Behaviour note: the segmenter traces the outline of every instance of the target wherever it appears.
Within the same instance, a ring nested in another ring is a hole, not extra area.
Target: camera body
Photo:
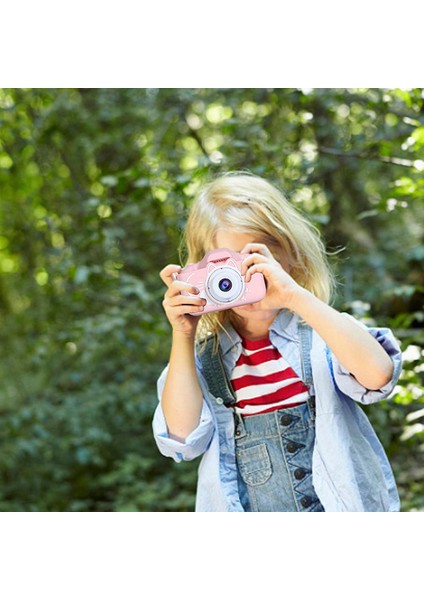
[[[224,248],[207,252],[204,258],[199,262],[183,268],[181,272],[175,275],[175,279],[186,282],[196,287],[201,291],[197,296],[184,291],[181,294],[203,298],[207,301],[202,314],[210,312],[219,311],[257,302],[263,299],[266,293],[265,279],[261,273],[254,273],[247,284],[241,273],[241,264],[248,254],[240,254]],[[198,316],[200,313],[188,313]]]

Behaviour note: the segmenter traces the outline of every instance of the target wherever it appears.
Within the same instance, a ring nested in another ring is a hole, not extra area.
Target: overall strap
[[[223,403],[226,407],[233,407],[236,402],[235,394],[225,369],[220,346],[216,337],[211,334],[206,338],[197,343],[197,355],[202,365],[203,374],[205,378],[211,393],[214,397],[222,399]]]
[[[315,421],[316,408],[315,407],[315,396],[313,382],[312,370],[310,352],[311,354],[312,340],[312,328],[307,324],[305,322],[299,321],[298,327],[298,331],[300,343],[300,351],[302,374],[302,379],[304,383],[309,389],[309,393],[308,404],[311,411],[312,417]]]

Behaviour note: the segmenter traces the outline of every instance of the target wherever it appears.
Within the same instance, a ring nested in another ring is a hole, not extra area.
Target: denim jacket
[[[313,486],[326,511],[398,511],[400,507],[399,497],[391,468],[383,448],[368,419],[358,403],[370,404],[386,398],[393,390],[401,372],[401,351],[390,329],[370,328],[368,330],[383,347],[393,361],[394,369],[391,381],[380,390],[369,390],[363,387],[337,360],[319,336],[313,331],[311,359],[316,408],[316,435],[312,463]],[[196,503],[196,511],[243,511],[238,494],[237,473],[235,454],[233,413],[223,405],[222,399],[211,394],[202,373],[200,361],[196,358],[198,375],[203,394],[203,406],[200,421],[196,429],[182,442],[170,439],[160,401],[167,373],[166,367],[158,380],[159,403],[153,418],[153,429],[156,442],[161,453],[177,461],[193,459],[203,454],[199,468]],[[300,345],[298,335],[298,316],[286,310],[281,310],[268,331],[272,342],[297,374],[301,373]],[[241,353],[241,337],[230,327],[230,337],[221,333],[220,341],[224,365],[229,375]]]

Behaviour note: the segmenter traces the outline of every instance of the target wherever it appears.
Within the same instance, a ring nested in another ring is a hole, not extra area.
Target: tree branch
[[[365,153],[361,153],[344,151],[334,148],[325,147],[321,146],[322,147],[318,147],[318,152],[320,153],[343,157],[344,158],[356,158],[364,160],[370,160],[393,164],[410,168],[414,166],[414,161],[407,159],[396,157],[389,157],[383,156],[369,155]]]
[[[186,122],[189,132],[190,136],[196,141],[202,152],[209,162],[212,162],[208,153],[206,149],[203,144],[203,142],[197,131],[191,127],[186,118]]]

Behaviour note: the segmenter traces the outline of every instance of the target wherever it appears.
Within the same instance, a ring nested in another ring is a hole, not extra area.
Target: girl
[[[241,265],[247,284],[254,273],[263,273],[267,288],[265,298],[258,303],[202,315],[205,300],[199,298],[197,289],[173,277],[182,267],[168,264],[161,272],[161,278],[167,286],[163,306],[172,328],[172,343],[169,363],[158,381],[159,402],[153,421],[155,439],[161,453],[178,461],[192,459],[204,454],[199,468],[196,507],[200,511],[398,511],[399,499],[391,469],[382,446],[358,402],[366,404],[381,400],[390,394],[400,374],[401,362],[399,346],[388,329],[367,328],[348,315],[340,313],[328,305],[334,283],[327,264],[324,247],[315,228],[295,210],[278,190],[262,178],[244,173],[230,173],[217,178],[201,190],[191,209],[185,233],[189,264],[200,261],[208,250],[223,248],[248,255]]]

